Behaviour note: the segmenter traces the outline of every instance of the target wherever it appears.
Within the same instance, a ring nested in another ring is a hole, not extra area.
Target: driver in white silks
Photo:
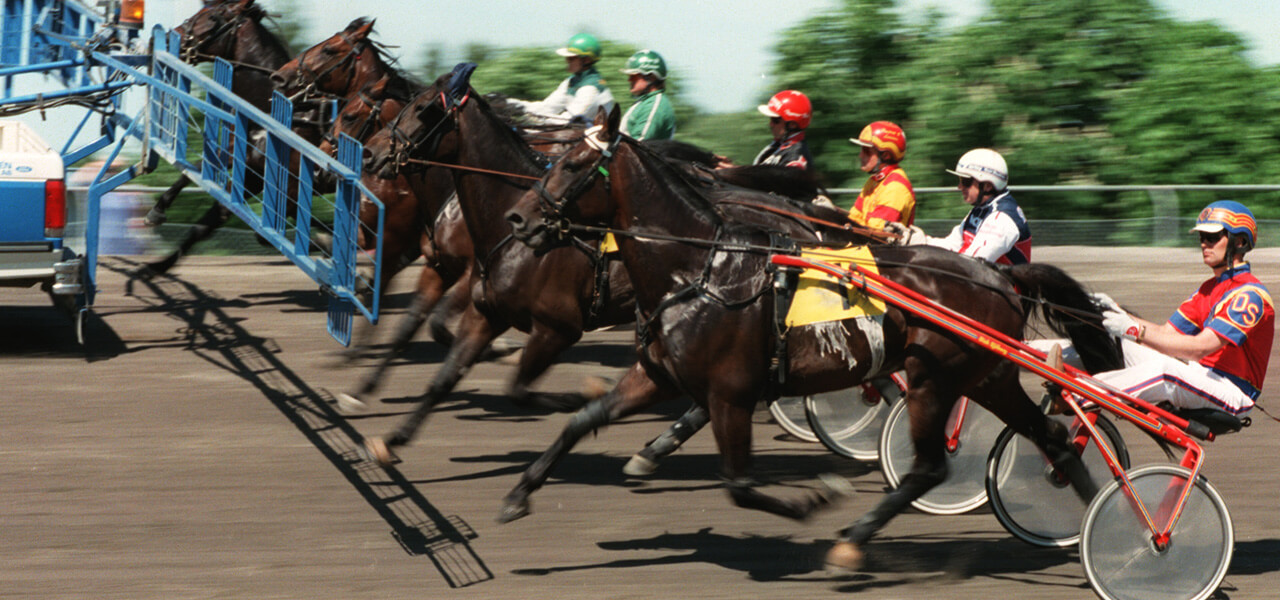
[[[519,107],[537,123],[550,125],[565,125],[577,122],[588,123],[592,121],[599,110],[610,111],[615,103],[612,94],[595,66],[601,55],[601,45],[593,35],[581,33],[572,37],[564,48],[556,50],[557,54],[565,58],[567,71],[571,74],[548,96],[539,102],[510,99],[509,103]]]

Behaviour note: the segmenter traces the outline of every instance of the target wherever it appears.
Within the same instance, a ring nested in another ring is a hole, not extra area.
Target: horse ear
[[[607,129],[611,137],[615,136],[619,130],[621,115],[620,110],[617,104],[614,104],[610,110],[608,116]]]
[[[248,9],[253,4],[255,0],[242,0],[237,4],[239,4],[238,9],[243,11]]]
[[[371,32],[377,19],[370,19],[367,24],[358,29],[356,33],[362,37],[367,37]]]
[[[384,77],[369,85],[369,94],[375,97],[381,97],[386,94],[386,89],[390,82],[390,78]]]

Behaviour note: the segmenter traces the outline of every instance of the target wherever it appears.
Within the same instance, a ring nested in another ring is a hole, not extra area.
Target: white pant
[[[1197,363],[1188,363],[1129,340],[1123,340],[1124,368],[1097,374],[1094,378],[1152,404],[1165,401],[1182,408],[1213,408],[1239,416],[1243,415],[1253,408],[1255,401],[1228,379]],[[1056,343],[1063,348],[1063,362],[1082,369],[1078,355],[1067,339],[1028,340],[1027,345],[1045,352]]]

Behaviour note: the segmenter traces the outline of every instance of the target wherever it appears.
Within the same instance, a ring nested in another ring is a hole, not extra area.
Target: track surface
[[[335,368],[336,346],[323,331],[324,299],[304,276],[282,260],[190,258],[171,277],[149,282],[128,279],[134,259],[106,258],[87,360],[66,320],[35,290],[0,290],[0,372],[6,393],[1,407],[0,598],[119,599],[243,598],[845,598],[1092,598],[1074,551],[1031,549],[1007,535],[987,510],[953,518],[904,513],[871,544],[865,574],[834,579],[821,571],[820,560],[837,532],[878,500],[884,485],[879,471],[790,438],[758,412],[756,438],[758,475],[778,494],[800,495],[825,471],[849,476],[859,494],[840,507],[801,524],[732,507],[719,485],[712,437],[702,433],[645,481],[628,480],[619,472],[626,458],[686,407],[678,404],[613,427],[582,443],[534,498],[534,515],[506,526],[494,524],[500,501],[526,465],[557,435],[568,417],[516,410],[499,396],[512,367],[492,362],[476,367],[391,470],[373,468],[355,451],[362,436],[388,433],[423,389],[444,354],[434,343],[418,342],[396,367],[369,415],[343,419],[332,406],[333,392],[353,388],[362,368]],[[1238,542],[1226,592],[1230,598],[1273,598],[1280,587],[1280,513],[1275,507],[1280,425],[1257,413],[1252,429],[1209,445],[1206,471],[1231,508]],[[1161,320],[1208,274],[1192,250],[1037,248],[1037,260],[1054,263],[1140,312]],[[543,389],[573,390],[585,374],[615,376],[629,363],[630,331],[590,333],[541,383]],[[1255,252],[1255,271],[1280,292],[1280,250]],[[1159,460],[1152,444],[1128,435],[1136,463]],[[1270,387],[1280,386],[1280,361],[1271,361]],[[390,297],[396,307],[406,303],[401,289]],[[1262,405],[1280,408],[1268,394]]]

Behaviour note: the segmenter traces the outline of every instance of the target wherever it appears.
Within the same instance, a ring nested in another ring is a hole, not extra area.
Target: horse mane
[[[805,169],[776,165],[751,165],[713,170],[712,175],[721,182],[750,189],[771,192],[790,198],[800,200],[810,200],[825,191],[814,174]]]
[[[362,42],[368,44],[387,71],[386,77],[390,80],[388,90],[388,97],[404,100],[411,100],[429,87],[404,69],[398,66],[399,58],[389,52],[387,44],[371,39],[377,29],[371,29],[368,36]],[[359,17],[351,21],[344,29],[343,33],[349,34],[375,21],[368,17]]]
[[[291,50],[276,32],[262,23],[262,19],[268,15],[266,10],[255,4],[251,4],[243,14],[248,17],[258,34],[251,36],[246,43],[247,47],[243,51],[248,55],[261,57],[264,62],[263,66],[277,68],[289,62],[293,55]]]
[[[663,187],[668,190],[682,203],[708,222],[718,225],[724,224],[724,220],[714,208],[713,204],[691,180],[689,175],[646,144],[623,135],[621,142],[634,150],[639,161]]]
[[[527,141],[496,111],[490,105],[487,100],[468,85],[469,98],[468,102],[475,102],[482,115],[486,118],[511,149],[524,157],[532,168],[545,169],[551,162],[549,158],[531,147]],[[439,80],[436,84],[443,83]],[[442,80],[449,76],[445,75]]]
[[[671,139],[653,139],[640,142],[648,149],[669,160],[677,160],[711,167],[718,163],[716,155],[710,151],[690,143]]]

